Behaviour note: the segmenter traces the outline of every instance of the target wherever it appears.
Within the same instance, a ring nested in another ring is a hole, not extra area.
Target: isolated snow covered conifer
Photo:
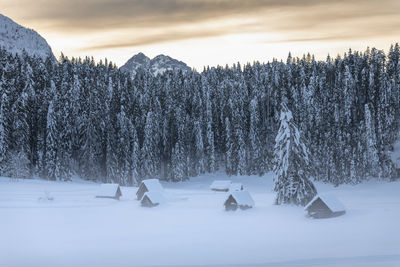
[[[309,153],[307,148],[293,119],[292,113],[288,108],[285,102],[281,104],[280,127],[275,142],[275,165],[274,170],[277,176],[275,183],[274,191],[277,192],[276,204],[286,204],[305,205],[315,196],[317,192],[313,184],[309,179],[310,171]]]

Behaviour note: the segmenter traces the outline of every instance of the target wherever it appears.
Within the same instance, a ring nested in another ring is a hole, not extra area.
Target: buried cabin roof
[[[216,180],[210,185],[210,189],[219,190],[229,190],[231,183],[231,181],[229,180]]]
[[[235,191],[228,195],[233,197],[233,198],[239,206],[248,206],[253,207],[255,204],[253,199],[249,193],[248,191]]]
[[[143,180],[142,182],[146,187],[148,191],[163,191],[163,188],[158,179],[146,179],[148,180]]]
[[[333,212],[337,212],[344,211],[345,209],[344,205],[339,201],[335,195],[329,194],[324,194],[320,195],[317,195],[306,205],[304,209],[306,210],[311,207],[311,206],[317,199],[321,199],[329,209]]]
[[[146,192],[143,197],[143,200],[146,196],[153,204],[161,204],[166,202],[166,200],[162,192],[158,191],[149,191],[151,192]]]
[[[118,190],[119,186],[119,184],[101,184],[100,187],[99,192],[98,190],[97,196],[110,197],[114,197],[116,194]]]
[[[243,190],[243,186],[242,183],[232,183],[229,188],[229,191],[239,191]]]

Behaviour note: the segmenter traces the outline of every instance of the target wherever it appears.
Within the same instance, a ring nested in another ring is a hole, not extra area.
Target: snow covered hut
[[[231,192],[224,204],[226,212],[227,211],[231,210],[235,211],[238,207],[239,208],[243,210],[251,208],[254,206],[254,201],[248,191],[233,191],[235,192]]]
[[[136,194],[138,200],[141,200],[146,192],[163,192],[163,188],[158,179],[146,179],[148,180],[143,180],[140,185]]]
[[[244,189],[243,184],[241,183],[232,183],[230,186],[229,190],[230,192],[237,191],[243,191]]]
[[[231,184],[231,181],[229,180],[216,180],[210,185],[210,189],[213,191],[224,192],[228,192],[230,188]]]
[[[333,195],[316,195],[305,207],[304,209],[308,212],[308,215],[314,218],[327,218],[339,216],[344,214],[345,212],[345,208],[343,204]]]
[[[165,198],[162,192],[158,191],[151,191],[145,193],[141,201],[141,205],[144,207],[154,207],[158,205],[166,202]]]
[[[122,195],[119,184],[102,184],[101,183],[100,188],[96,196],[96,198],[110,198],[114,199],[119,200],[120,196],[122,196]]]

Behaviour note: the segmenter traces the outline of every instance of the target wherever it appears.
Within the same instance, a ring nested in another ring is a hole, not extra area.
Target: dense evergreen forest
[[[141,179],[152,177],[170,181],[180,181],[199,174],[221,170],[230,175],[260,175],[273,169],[275,137],[278,131],[281,101],[284,97],[309,151],[313,179],[336,184],[360,182],[372,176],[384,179],[397,179],[397,172],[388,155],[399,133],[400,99],[400,50],[397,44],[391,47],[387,56],[382,50],[368,49],[363,53],[350,51],[343,56],[319,61],[308,55],[300,59],[289,56],[286,62],[275,61],[263,64],[257,62],[243,66],[207,68],[201,73],[195,72],[169,71],[155,77],[141,69],[132,77],[122,72],[114,65],[106,61],[95,63],[92,58],[72,59],[62,56],[57,63],[50,58],[44,62],[40,58],[12,55],[0,48],[0,176],[27,177],[38,176],[52,180],[69,180],[72,175],[103,182],[116,182],[122,185],[136,185]]]

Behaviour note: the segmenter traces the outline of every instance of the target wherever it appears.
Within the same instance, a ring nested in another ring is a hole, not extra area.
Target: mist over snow
[[[7,178],[0,178],[0,265],[10,267],[25,266],[38,267],[57,266],[62,267],[105,266],[309,266],[368,266],[393,267],[400,263],[400,250],[398,224],[400,219],[399,182],[381,182],[374,180],[355,186],[345,185],[337,187],[321,183],[315,183],[318,191],[337,195],[346,207],[347,212],[344,216],[320,220],[307,218],[302,207],[273,205],[275,194],[273,190],[273,175],[257,176],[229,177],[221,173],[193,177],[187,182],[172,183],[162,182],[167,202],[154,208],[142,208],[136,198],[137,187],[122,187],[121,201],[94,198],[101,185],[76,179],[71,182],[52,182],[41,180],[22,180],[14,181]],[[227,179],[244,184],[255,201],[255,207],[246,211],[226,212],[223,205],[228,193],[210,191],[209,186],[215,179]],[[45,202],[37,200],[48,192],[55,200]]]

